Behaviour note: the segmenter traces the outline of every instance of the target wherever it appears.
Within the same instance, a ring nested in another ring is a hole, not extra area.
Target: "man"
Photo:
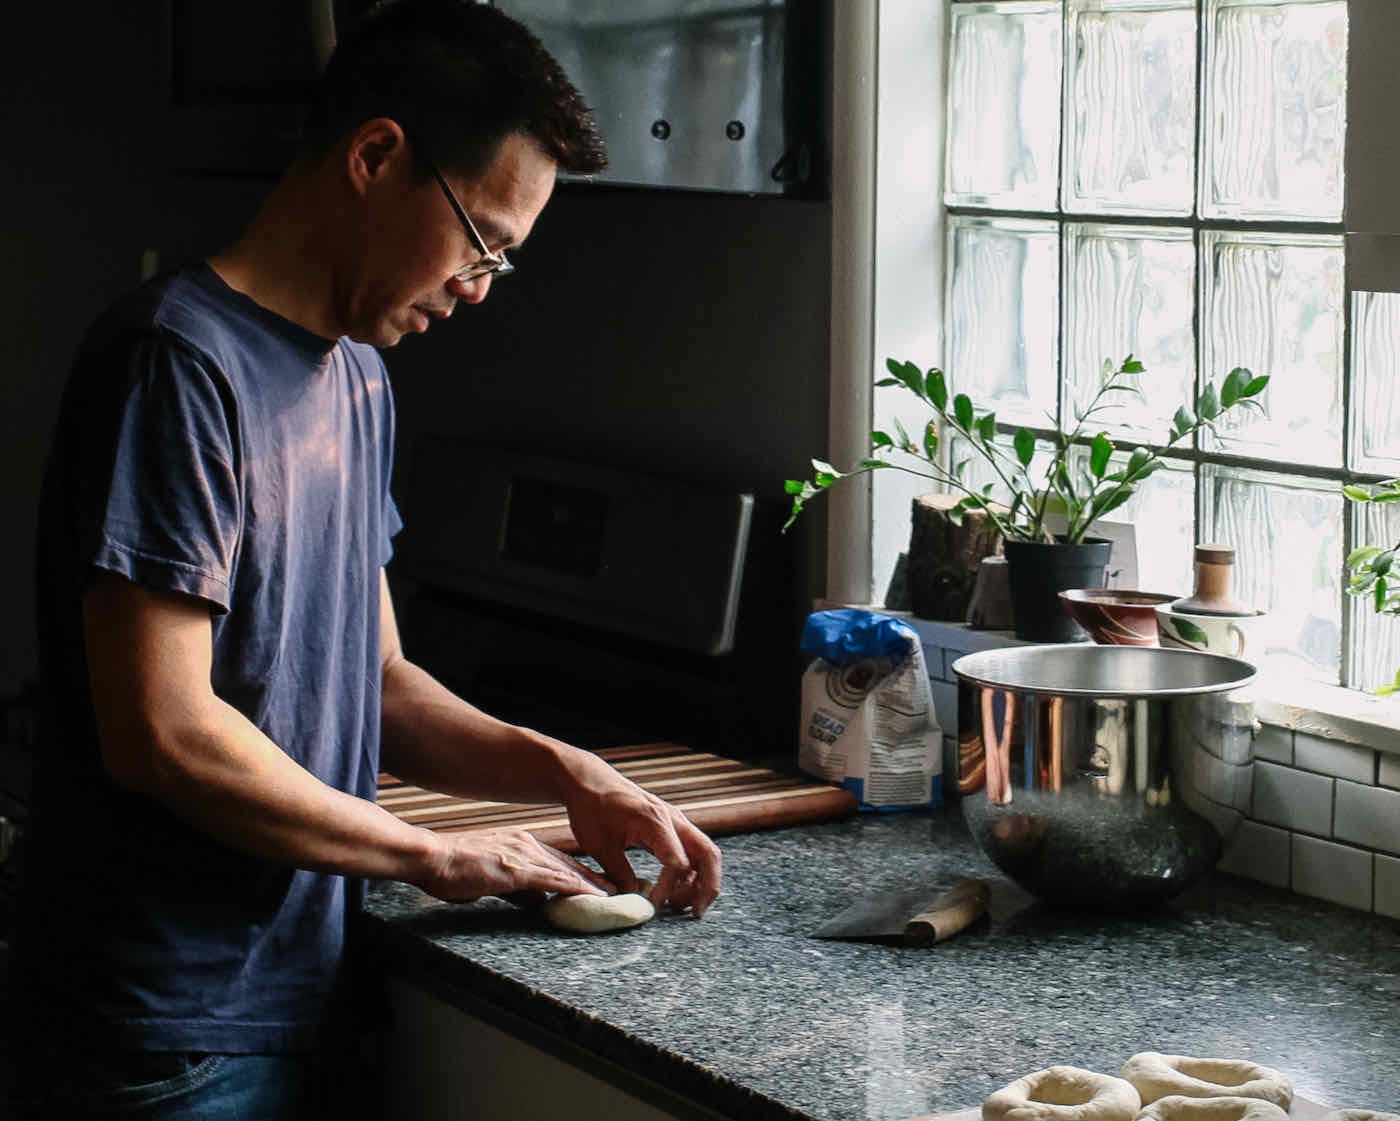
[[[399,521],[389,490],[394,409],[377,351],[485,296],[549,199],[558,169],[587,174],[603,166],[602,148],[577,92],[534,38],[498,10],[466,0],[401,0],[378,9],[341,43],[322,80],[303,151],[238,242],[209,261],[157,280],[115,305],[85,340],[63,403],[43,496],[38,602],[44,674],[56,700],[57,742],[39,763],[19,969],[29,990],[33,1053],[63,1072],[34,1079],[60,1096],[38,1107],[50,1116],[303,1117],[317,1078],[309,1055],[343,1017],[345,930],[366,878],[401,878],[446,901],[520,893],[599,893],[636,887],[624,849],[645,846],[662,864],[652,900],[701,915],[720,890],[719,850],[682,815],[583,750],[496,720],[457,698],[403,656],[384,570]],[[577,837],[602,874],[519,831],[443,836],[408,826],[373,804],[380,766],[426,787],[492,799],[564,802]]]

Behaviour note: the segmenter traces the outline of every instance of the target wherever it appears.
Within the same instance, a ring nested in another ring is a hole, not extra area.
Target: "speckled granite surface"
[[[371,894],[368,929],[388,960],[410,964],[419,977],[441,978],[730,1117],[886,1121],[973,1106],[1014,1077],[1059,1062],[1112,1072],[1135,1050],[1249,1058],[1288,1072],[1300,1093],[1335,1106],[1400,1110],[1400,924],[1225,877],[1148,917],[1057,914],[1018,895],[980,854],[952,810],[882,816],[722,839],[727,889],[702,922],[673,916],[627,932],[588,938],[555,933],[539,918],[493,900],[445,906],[402,884],[379,884]],[[915,949],[812,940],[808,934],[867,889],[944,884],[969,873],[993,880],[994,916],[933,949]]]

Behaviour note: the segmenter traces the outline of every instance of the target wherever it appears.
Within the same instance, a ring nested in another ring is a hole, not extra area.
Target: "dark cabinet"
[[[371,0],[242,0],[237,4],[212,4],[191,0],[167,0],[163,50],[166,85],[168,167],[177,171],[276,176],[294,154],[300,138],[306,98],[335,40],[335,29],[346,25],[370,6]]]

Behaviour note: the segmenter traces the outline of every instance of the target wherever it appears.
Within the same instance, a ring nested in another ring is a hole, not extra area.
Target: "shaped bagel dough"
[[[1362,1109],[1343,1109],[1331,1111],[1324,1117],[1323,1121],[1400,1121],[1400,1114]]]
[[[1275,1070],[1244,1060],[1198,1058],[1142,1052],[1132,1056],[1121,1069],[1119,1076],[1133,1084],[1145,1106],[1170,1095],[1198,1098],[1232,1097],[1261,1099],[1286,1111],[1292,1102],[1293,1090],[1288,1078]]]
[[[641,925],[654,917],[655,908],[647,896],[655,884],[650,880],[639,878],[636,892],[605,896],[581,895],[557,895],[544,905],[545,916],[556,927],[578,933],[592,934],[624,929]]]
[[[1027,1075],[992,1094],[982,1106],[982,1121],[1132,1121],[1140,1107],[1139,1095],[1131,1084],[1120,1078],[1068,1066],[1055,1066]]]
[[[1270,1102],[1257,1097],[1225,1096],[1202,1097],[1196,1096],[1169,1095],[1155,1100],[1137,1115],[1137,1121],[1287,1121],[1288,1115],[1285,1110]]]

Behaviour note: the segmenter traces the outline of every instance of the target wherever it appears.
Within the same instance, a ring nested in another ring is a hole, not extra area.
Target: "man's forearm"
[[[521,802],[564,800],[582,753],[551,737],[503,722],[460,699],[420,667],[400,657],[384,668],[382,680],[382,759],[384,768],[401,778],[428,788],[462,796]]]
[[[115,776],[123,785],[151,795],[180,817],[232,847],[284,864],[347,875],[424,882],[434,874],[440,846],[430,832],[405,824],[372,803],[330,787],[293,761],[238,711],[213,698],[194,715],[167,725],[157,735],[142,729],[109,726],[106,735],[144,736],[150,746],[129,748],[126,755],[148,761]]]

